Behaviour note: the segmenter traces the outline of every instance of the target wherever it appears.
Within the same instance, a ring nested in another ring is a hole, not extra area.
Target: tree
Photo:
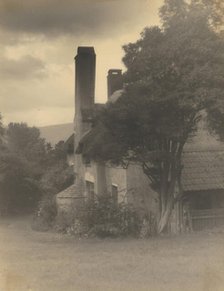
[[[194,0],[192,4],[195,5],[201,5],[207,12],[209,19],[210,24],[211,24],[216,31],[223,31],[224,27],[224,5],[223,1],[217,0]]]
[[[15,153],[9,152],[5,152],[5,153],[1,160],[1,166],[0,170],[3,172],[3,178],[1,182],[1,201],[8,212],[28,211],[32,210],[40,198],[41,194],[41,190],[39,186],[39,176],[33,168],[34,164],[29,163],[24,157],[16,155]]]
[[[41,187],[45,196],[51,197],[58,193],[62,191],[73,184],[74,182],[74,172],[72,168],[73,167],[68,166],[66,162],[62,161],[60,161],[49,167],[42,177],[41,182]]]
[[[212,107],[210,109],[208,112],[209,117],[208,121],[208,125],[211,132],[215,132],[219,139],[223,142],[224,140],[224,100],[219,100],[219,102]]]
[[[1,151],[4,144],[4,137],[5,131],[2,121],[2,117],[0,112],[0,149]]]
[[[4,149],[4,135],[5,131],[3,126],[1,112],[0,115],[0,165],[1,163],[2,157]],[[3,178],[3,174],[1,172],[0,170],[0,183]]]
[[[222,39],[224,35],[224,2],[219,0],[193,0],[187,4],[182,0],[166,0],[163,6],[160,10],[160,15],[163,21],[163,25],[164,27],[173,25],[172,24],[173,21],[175,26],[175,22],[178,18],[181,22],[181,18],[186,18],[187,13],[192,9],[196,15],[202,13],[207,18],[209,26],[217,33],[219,33]],[[217,98],[216,102],[213,102],[213,106],[207,108],[208,119],[207,119],[210,130],[216,133],[222,142],[224,139],[224,100],[221,98]]]
[[[23,123],[10,123],[5,131],[6,139],[5,147],[1,152],[0,157],[1,161],[0,166],[0,171],[1,179],[0,184],[2,204],[10,211],[30,210],[35,206],[41,195],[41,190],[39,185],[39,181],[44,171],[44,164],[46,156],[45,141],[40,138],[40,134],[38,129],[34,127],[29,127]]]
[[[74,183],[74,173],[73,168],[68,165],[66,160],[67,152],[66,145],[64,141],[59,141],[55,146],[54,148],[49,148],[46,159],[47,161],[45,170],[40,181],[40,184],[44,195],[50,196],[54,195],[68,187]]]
[[[1,205],[10,212],[29,210],[33,209],[41,199],[47,196],[51,196],[55,194],[69,186],[73,183],[73,170],[66,164],[66,148],[65,143],[61,141],[52,148],[50,144],[46,143],[44,139],[40,137],[40,132],[38,128],[34,127],[30,127],[24,123],[10,123],[5,131],[4,147],[1,148],[0,155],[0,205]],[[0,139],[3,134],[3,128],[0,122]]]
[[[48,195],[46,196],[51,196],[56,194],[70,186],[74,183],[74,176],[73,169],[67,165],[65,161],[61,161],[56,163],[50,167],[45,172],[40,181],[42,190],[43,190],[43,194]]]
[[[162,21],[163,27],[169,27],[173,22],[175,26],[177,20],[183,21],[181,19],[186,19],[190,13],[195,12],[193,13],[198,13],[198,10],[206,16],[209,24],[212,28],[218,32],[222,31],[224,28],[224,5],[223,1],[217,0],[193,0],[189,1],[183,0],[165,0],[163,5],[160,9],[160,16]]]
[[[44,139],[40,137],[40,132],[38,128],[34,127],[30,127],[25,123],[9,123],[6,133],[7,137],[8,146],[9,150],[13,152],[23,156],[31,162],[38,163],[44,163],[44,161],[46,157],[46,146],[45,141]]]
[[[163,29],[156,27],[146,28],[142,33],[140,39],[123,47],[125,54],[123,61],[127,70],[125,74],[125,93],[113,104],[109,104],[99,116],[94,131],[98,127],[100,133],[96,134],[91,145],[86,145],[84,140],[81,152],[95,160],[114,161],[125,165],[129,161],[134,161],[141,164],[143,170],[158,193],[160,202],[160,211],[157,229],[158,233],[162,232],[166,227],[174,205],[183,194],[181,183],[181,173],[182,169],[181,158],[184,146],[189,137],[196,131],[201,112],[204,110],[208,111],[216,106],[219,101],[223,99],[224,85],[224,41],[220,34],[216,33],[210,23],[207,11],[201,4],[194,1],[190,4],[185,1],[179,1],[169,0],[161,10],[161,16],[163,23]]]

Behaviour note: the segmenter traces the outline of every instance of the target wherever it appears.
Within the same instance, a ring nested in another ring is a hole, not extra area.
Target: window
[[[87,167],[91,167],[91,161],[89,157],[83,157],[82,160],[85,166]]]
[[[115,205],[118,204],[118,186],[116,185],[112,185],[111,197],[113,202]]]
[[[86,181],[86,185],[87,199],[91,202],[95,201],[94,200],[94,183],[89,181]]]

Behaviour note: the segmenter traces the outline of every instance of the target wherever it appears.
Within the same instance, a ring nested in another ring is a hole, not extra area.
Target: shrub
[[[123,203],[116,205],[108,195],[104,196],[97,197],[95,201],[87,203],[86,222],[90,234],[94,234],[100,237],[107,237],[126,236],[128,235],[132,236],[136,236],[140,233],[141,224],[139,216],[136,211],[131,205]]]
[[[42,199],[39,203],[38,207],[34,215],[32,223],[32,228],[39,231],[44,231],[48,230],[54,225],[56,216],[57,214],[57,208],[55,198],[54,196],[46,196],[42,198]]]
[[[151,216],[149,217],[137,209],[132,205],[125,203],[115,204],[108,194],[103,196],[96,196],[95,200],[88,200],[83,203],[74,204],[69,211],[59,211],[55,220],[55,229],[60,232],[80,236],[90,237],[91,236],[97,236],[102,238],[107,237],[132,236],[133,237],[147,237],[152,234],[154,220]]]
[[[83,203],[84,201],[80,202],[82,203],[75,203],[71,206],[70,210],[62,210],[58,211],[55,221],[55,229],[60,232],[65,233],[82,236],[82,235],[86,235],[88,232],[88,227],[87,218],[88,216],[87,205]]]
[[[77,217],[74,212],[72,212],[60,211],[57,216],[56,218],[55,225],[55,229],[59,232],[60,232],[72,235],[81,236],[86,236],[88,233],[88,229],[81,219]]]
[[[61,210],[57,215],[55,221],[55,229],[60,232],[67,233],[69,228],[73,228],[72,227],[75,222],[74,213],[73,211],[66,212]]]

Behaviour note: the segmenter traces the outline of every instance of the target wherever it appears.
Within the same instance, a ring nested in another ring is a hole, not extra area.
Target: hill
[[[53,145],[54,145],[61,140],[63,140],[65,141],[72,135],[73,131],[73,123],[68,123],[64,124],[60,124],[48,126],[41,127],[39,128],[40,132],[42,138],[45,138],[47,142],[49,142]]]

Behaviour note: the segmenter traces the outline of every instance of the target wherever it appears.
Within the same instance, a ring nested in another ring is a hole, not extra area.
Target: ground
[[[70,291],[89,291],[125,290],[170,291],[180,290],[199,291],[224,291],[224,231],[203,232],[175,237],[169,237],[153,238],[145,240],[139,239],[84,239],[80,240],[70,236],[46,232],[36,232],[31,229],[29,219],[19,218],[15,219],[1,219],[0,224],[0,291],[55,291],[59,290]]]

